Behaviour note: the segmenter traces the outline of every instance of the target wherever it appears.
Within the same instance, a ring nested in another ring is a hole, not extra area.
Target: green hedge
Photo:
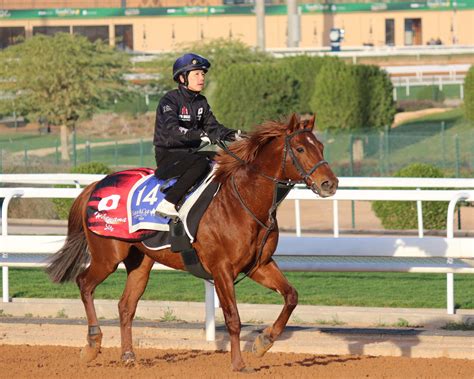
[[[464,85],[464,106],[466,120],[467,119],[471,121],[474,121],[474,66],[471,66],[465,78]]]
[[[412,201],[408,202],[400,201],[386,202],[388,201],[376,201],[372,203],[372,208],[376,215],[381,221],[385,229],[416,229],[418,224],[417,221],[417,213],[416,202]],[[423,216],[423,225],[425,229],[441,230],[446,228],[446,217],[448,205],[446,202],[422,202]],[[437,168],[426,164],[414,163],[398,171],[394,176],[397,177],[416,177],[439,178],[443,177],[443,173]]]
[[[111,173],[110,168],[104,164],[99,162],[89,162],[77,166],[71,169],[71,173],[88,174],[102,174],[106,175]],[[53,199],[53,202],[55,210],[59,219],[67,219],[69,214],[70,209],[75,199],[69,199],[59,198],[57,199]],[[69,186],[56,186],[64,188]]]
[[[289,66],[276,63],[263,63],[247,65],[233,65],[219,75],[219,79],[214,95],[213,109],[219,121],[229,128],[249,130],[252,126],[267,120],[273,120],[285,117],[291,113],[297,108],[298,100],[298,94],[301,88],[301,84],[296,74]]]
[[[353,129],[363,127],[363,99],[358,78],[353,67],[339,60],[324,64],[315,80],[315,89],[312,97],[310,101],[311,110],[316,114],[317,125],[319,130],[334,129]]]
[[[356,65],[354,69],[359,81],[359,89],[361,93],[362,101],[363,126],[366,128],[382,128],[386,125],[392,125],[396,111],[396,107],[393,98],[393,87],[388,73],[373,65]]]
[[[293,111],[302,114],[311,113],[310,101],[315,88],[315,82],[316,78],[324,64],[330,64],[330,63],[338,60],[338,58],[330,57],[312,57],[305,55],[298,56],[290,57],[280,59],[277,63],[283,66],[294,72],[300,84],[299,90],[297,95],[298,99],[296,107]]]
[[[343,61],[325,61],[316,79],[314,91],[310,104],[313,112],[317,114],[318,127],[323,130],[334,129],[344,130],[366,128],[382,128],[386,125],[392,125],[396,109],[393,99],[393,88],[388,74],[376,66],[368,65],[349,65],[342,62]]]

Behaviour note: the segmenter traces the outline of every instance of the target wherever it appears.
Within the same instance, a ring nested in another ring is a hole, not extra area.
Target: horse
[[[284,329],[298,301],[297,291],[288,281],[272,258],[277,245],[279,233],[276,218],[276,209],[281,199],[276,201],[277,188],[286,187],[288,192],[295,183],[303,183],[321,197],[332,196],[336,192],[338,180],[323,156],[323,145],[313,133],[315,117],[303,121],[294,113],[287,121],[268,121],[255,128],[246,139],[234,142],[219,152],[215,159],[217,164],[214,180],[220,182],[220,188],[201,219],[193,245],[204,269],[211,274],[222,309],[230,341],[232,370],[237,371],[252,371],[245,365],[240,348],[241,323],[237,306],[234,285],[239,274],[243,273],[252,280],[280,294],[284,300],[283,309],[274,323],[262,331],[256,338],[253,345],[253,352],[262,357]],[[147,248],[141,243],[102,237],[91,232],[86,226],[86,208],[89,197],[98,181],[86,187],[73,203],[69,214],[67,238],[63,247],[54,254],[46,270],[53,282],[75,281],[79,287],[88,322],[87,344],[81,351],[81,358],[86,361],[94,360],[100,351],[102,335],[95,308],[93,295],[96,287],[115,271],[121,261],[125,265],[127,276],[124,292],[119,302],[121,341],[121,360],[127,364],[133,364],[136,358],[132,344],[132,323],[138,302],[146,287],[153,264],[157,262],[177,270],[185,270],[181,256],[168,249],[155,251]]]

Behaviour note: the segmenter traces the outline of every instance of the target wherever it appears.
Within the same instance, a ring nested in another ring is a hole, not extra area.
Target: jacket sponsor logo
[[[165,113],[171,111],[172,109],[169,105],[165,105],[162,107],[163,113]]]
[[[178,116],[181,121],[191,121],[191,117],[187,108],[183,105],[180,112],[179,116]]]
[[[197,120],[200,121],[202,117],[203,112],[203,108],[201,106],[198,110],[197,115]]]

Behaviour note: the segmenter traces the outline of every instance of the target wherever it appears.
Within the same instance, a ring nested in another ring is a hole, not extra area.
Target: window
[[[33,27],[33,35],[40,34],[51,36],[55,35],[57,33],[70,33],[70,27],[68,26],[37,26]]]
[[[405,19],[405,45],[422,45],[422,26],[421,19],[417,18],[418,19]]]
[[[395,44],[395,23],[394,19],[386,19],[385,22],[385,44],[389,46],[394,46]]]
[[[9,46],[20,42],[21,40],[25,38],[25,28],[23,27],[0,27],[0,49],[3,49]]]
[[[108,26],[73,26],[73,33],[81,35],[87,37],[89,41],[94,42],[100,39],[105,42],[109,42],[109,30]]]
[[[115,25],[115,44],[118,49],[128,51],[133,51],[133,25]]]

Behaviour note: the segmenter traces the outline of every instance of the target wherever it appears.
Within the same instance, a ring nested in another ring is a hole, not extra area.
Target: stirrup
[[[175,205],[165,200],[163,200],[155,209],[155,213],[164,217],[169,218],[179,218],[179,214],[175,207]]]

